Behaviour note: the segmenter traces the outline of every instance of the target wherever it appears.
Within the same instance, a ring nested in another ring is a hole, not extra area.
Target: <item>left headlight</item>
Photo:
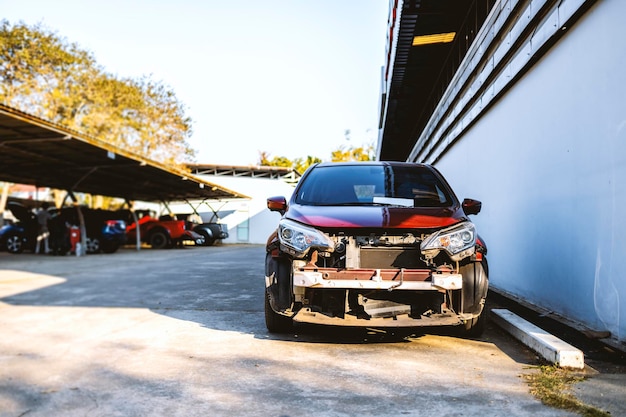
[[[421,243],[420,248],[423,254],[428,258],[432,258],[436,256],[440,250],[444,250],[450,255],[452,260],[457,261],[473,254],[475,249],[476,237],[475,226],[470,222],[464,222],[449,228],[440,230],[430,235]]]
[[[279,222],[278,230],[278,234],[281,244],[295,252],[296,256],[303,256],[307,253],[309,249],[314,248],[320,249],[324,251],[332,251],[334,247],[332,240],[325,234],[316,229],[302,225],[298,223],[288,220],[283,220]]]

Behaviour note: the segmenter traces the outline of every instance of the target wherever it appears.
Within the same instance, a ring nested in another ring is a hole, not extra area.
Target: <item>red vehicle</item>
[[[265,312],[266,326],[270,332],[288,332],[294,323],[373,328],[412,328],[426,326],[457,326],[465,335],[476,336],[483,331],[485,323],[484,307],[488,289],[487,248],[467,215],[479,214],[482,205],[478,200],[466,199],[461,203],[438,170],[429,165],[409,163],[373,162],[323,163],[310,167],[300,180],[289,202],[283,197],[268,198],[268,209],[282,214],[277,229],[268,239],[265,272]]]
[[[165,216],[155,217],[153,213],[149,211],[137,211],[140,234],[140,241],[149,244],[152,248],[159,249],[181,246],[186,242],[190,242],[200,245],[204,243],[204,239],[200,234],[188,229],[186,220],[178,220],[170,216]],[[127,243],[132,243],[136,241],[136,224],[132,219],[127,222],[126,235]]]

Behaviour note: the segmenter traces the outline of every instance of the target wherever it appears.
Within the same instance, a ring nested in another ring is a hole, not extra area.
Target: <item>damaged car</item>
[[[468,216],[479,214],[482,202],[472,199],[459,200],[440,172],[432,165],[403,162],[362,162],[320,163],[310,167],[301,178],[288,202],[285,197],[272,197],[267,200],[268,209],[281,214],[277,228],[267,240],[265,270],[265,322],[269,332],[290,332],[295,324],[307,324],[372,328],[376,329],[403,328],[407,329],[429,326],[456,326],[466,336],[479,336],[485,328],[485,304],[488,288],[487,248]]]

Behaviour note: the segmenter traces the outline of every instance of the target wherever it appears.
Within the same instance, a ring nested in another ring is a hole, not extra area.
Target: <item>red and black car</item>
[[[265,314],[267,329],[272,332],[288,332],[295,323],[304,323],[373,328],[412,328],[426,326],[458,326],[466,335],[477,336],[483,331],[485,322],[484,308],[488,287],[487,249],[468,216],[480,213],[480,201],[469,199],[459,201],[449,185],[437,169],[430,165],[401,162],[321,163],[310,167],[300,180],[289,202],[283,197],[268,198],[268,208],[281,214],[277,229],[268,239],[265,271],[266,289]]]
[[[149,210],[137,210],[136,214],[138,218],[140,241],[148,244],[155,249],[160,249],[178,247],[182,247],[185,242],[193,243],[199,245],[204,244],[204,237],[198,233],[189,229],[186,221],[177,219],[174,215],[164,215],[156,217],[153,211]],[[126,234],[127,242],[130,243],[136,242],[137,234],[137,226],[133,219],[130,211],[122,211],[127,221]]]

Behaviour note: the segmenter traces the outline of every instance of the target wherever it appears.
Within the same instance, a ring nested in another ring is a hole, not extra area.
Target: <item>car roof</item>
[[[432,166],[428,164],[410,162],[394,161],[346,161],[344,162],[322,162],[317,164],[316,166],[324,167],[329,166],[339,166],[362,165],[385,166],[385,165],[392,166],[418,166],[432,168]]]
[[[346,161],[344,162],[321,162],[317,164],[311,166],[310,169],[313,169],[317,167],[323,168],[332,167],[361,166],[377,166],[400,167],[412,167],[417,168],[426,169],[441,175],[437,168],[432,165],[428,164],[412,162],[394,161]]]

